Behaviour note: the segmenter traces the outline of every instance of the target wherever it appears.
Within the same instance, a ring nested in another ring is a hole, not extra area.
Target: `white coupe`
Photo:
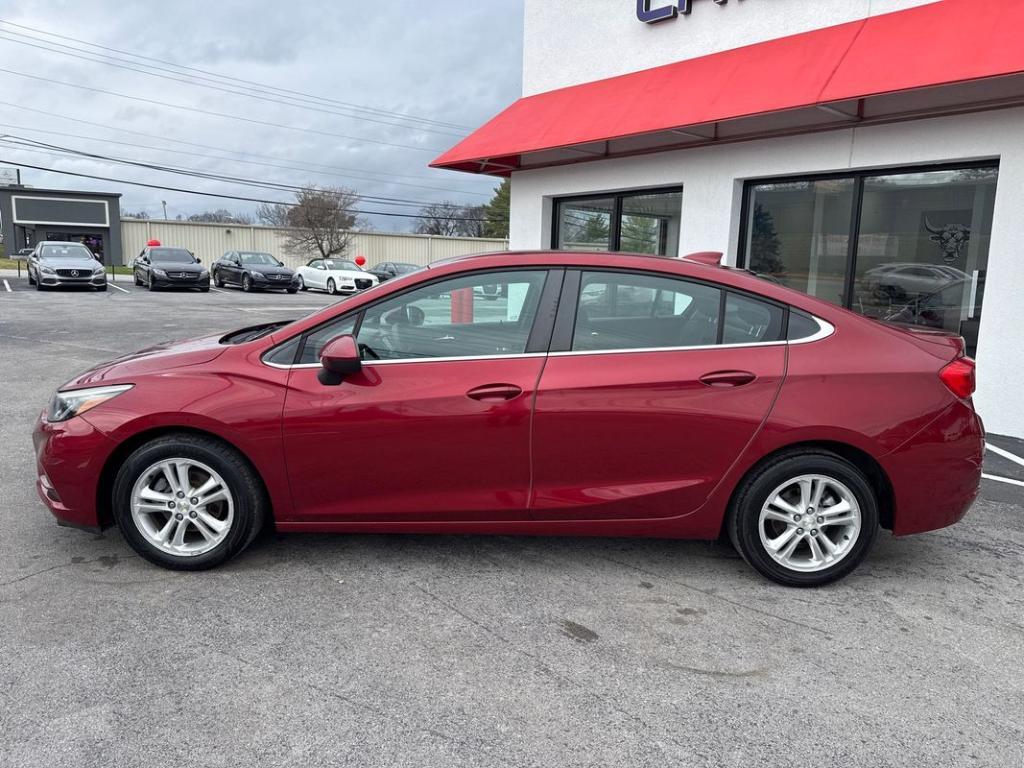
[[[315,289],[324,290],[330,294],[350,295],[377,285],[379,281],[377,277],[362,270],[353,261],[319,258],[310,260],[307,264],[297,269],[298,287],[302,290]]]

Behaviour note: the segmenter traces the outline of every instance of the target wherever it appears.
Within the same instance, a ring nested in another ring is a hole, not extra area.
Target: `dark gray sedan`
[[[93,288],[104,292],[107,288],[107,280],[104,267],[87,247],[78,243],[51,241],[44,241],[37,244],[28,258],[28,279],[30,285],[35,285],[38,291],[50,287],[78,286]]]

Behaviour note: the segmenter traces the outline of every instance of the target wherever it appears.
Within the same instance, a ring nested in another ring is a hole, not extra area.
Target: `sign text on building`
[[[676,18],[678,14],[688,15],[692,12],[692,0],[675,0],[667,3],[656,0],[636,0],[636,12],[638,20],[649,24]],[[712,0],[719,5],[725,5],[729,0]]]

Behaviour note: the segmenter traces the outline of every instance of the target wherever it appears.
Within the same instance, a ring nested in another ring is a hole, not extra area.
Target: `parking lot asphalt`
[[[331,302],[324,294],[148,293],[124,283],[105,293],[34,292],[9,276],[10,292],[0,283],[0,382],[0,765],[5,766],[731,766],[1009,766],[1024,765],[1024,486],[986,479],[981,498],[963,522],[945,531],[902,539],[883,534],[866,564],[841,583],[813,591],[788,590],[760,580],[730,549],[718,544],[646,540],[445,536],[264,535],[246,553],[218,570],[195,574],[163,571],[137,558],[115,529],[98,536],[57,527],[36,497],[30,430],[54,389],[84,367],[157,342],[296,316]],[[374,470],[358,449],[338,449],[339,474]],[[992,454],[987,473],[1024,481],[1024,466]],[[1021,457],[1024,444],[992,437],[993,444]]]

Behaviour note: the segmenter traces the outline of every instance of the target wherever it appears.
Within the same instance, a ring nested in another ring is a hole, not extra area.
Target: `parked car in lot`
[[[39,290],[51,287],[89,287],[101,291],[107,291],[107,281],[104,266],[84,244],[59,241],[40,241],[27,257],[28,282]]]
[[[189,250],[183,248],[163,246],[147,246],[135,259],[132,266],[135,286],[146,286],[151,292],[161,288],[189,288],[198,289],[203,292],[208,292],[210,287],[210,273]]]
[[[302,290],[315,289],[324,290],[330,294],[350,295],[378,285],[379,279],[372,274],[364,271],[352,261],[336,259],[311,259],[307,264],[297,269],[298,287]]]
[[[84,372],[60,388],[35,426],[38,495],[62,524],[98,529],[116,524],[141,556],[172,569],[201,569],[219,564],[243,550],[265,523],[286,531],[549,534],[716,539],[725,534],[754,569],[783,585],[810,586],[841,578],[865,559],[880,527],[902,536],[950,526],[963,516],[979,491],[984,434],[971,400],[976,372],[960,338],[947,332],[890,326],[739,271],[694,260],[615,254],[554,252],[497,254],[448,260],[302,318],[152,348]],[[339,449],[384,455],[400,473],[339,472]],[[500,299],[490,302],[475,290],[482,285],[500,286]]]
[[[295,273],[269,253],[246,251],[232,251],[226,253],[212,265],[212,275],[216,287],[223,287],[227,284],[239,285],[246,293],[255,290],[278,289],[294,294],[299,288]]]
[[[416,271],[424,267],[412,263],[392,262],[383,262],[375,265],[366,272],[373,275],[377,278],[379,282],[383,282],[394,277]]]

